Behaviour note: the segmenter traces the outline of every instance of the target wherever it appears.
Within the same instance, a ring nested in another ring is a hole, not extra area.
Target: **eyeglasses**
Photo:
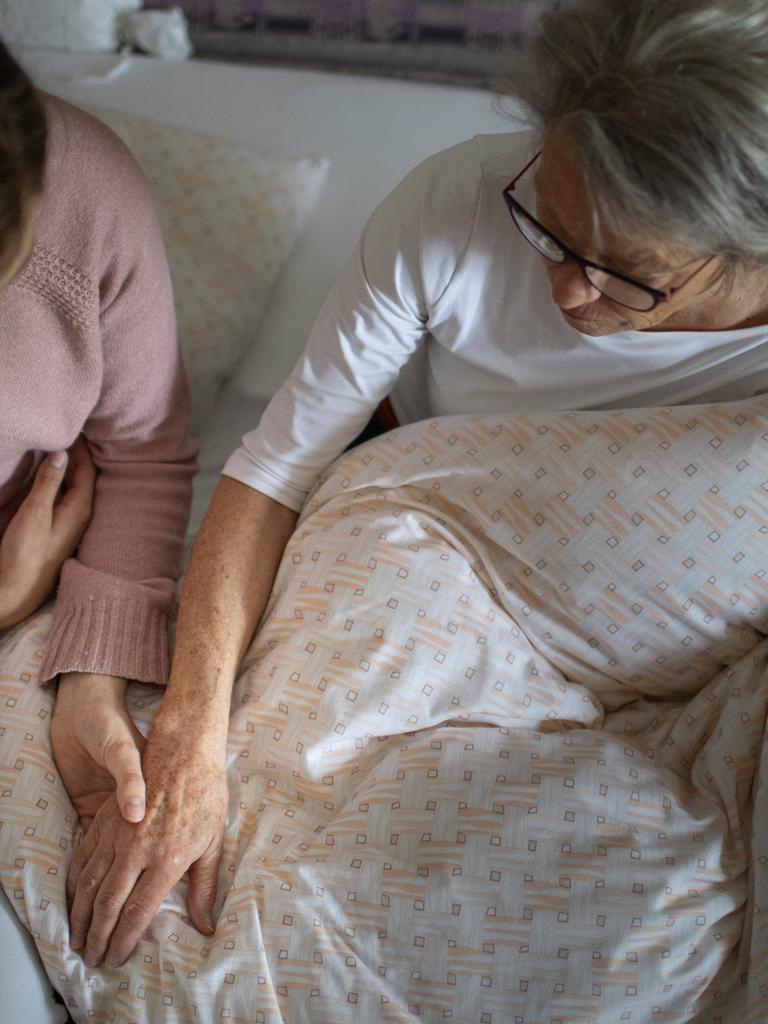
[[[665,292],[651,287],[579,256],[541,225],[511,194],[519,180],[540,156],[540,150],[504,190],[503,195],[515,224],[526,241],[544,258],[556,264],[565,264],[569,259],[577,264],[590,284],[610,300],[618,305],[640,312],[650,312],[681,290],[716,257],[710,257],[683,282]]]

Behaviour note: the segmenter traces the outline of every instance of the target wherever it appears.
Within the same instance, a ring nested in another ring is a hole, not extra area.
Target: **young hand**
[[[126,821],[137,822],[144,816],[146,792],[141,765],[141,756],[145,742],[128,715],[125,706],[126,680],[118,677],[83,673],[66,673],[61,676],[51,728],[51,737],[54,759],[63,783],[77,812],[84,830],[88,830],[96,813],[108,798],[114,795],[120,812]]]
[[[96,471],[84,440],[79,439],[67,452],[57,452],[47,456],[38,469],[31,490],[8,525],[0,541],[0,628],[16,624],[34,612],[47,598],[55,585],[62,565],[74,552],[91,517]]]

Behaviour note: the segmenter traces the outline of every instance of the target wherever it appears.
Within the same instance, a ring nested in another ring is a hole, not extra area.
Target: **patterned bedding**
[[[69,949],[63,885],[77,822],[51,761],[48,731],[53,696],[36,683],[50,618],[46,610],[0,638],[0,880],[14,908],[32,932],[52,980],[78,1022],[430,1022],[592,1024],[757,1024],[768,1019],[768,820],[764,785],[768,599],[768,400],[723,405],[510,418],[448,418],[400,429],[343,456],[328,472],[307,503],[233,693],[228,762],[230,803],[215,937],[198,935],[185,918],[184,883],[176,887],[124,968],[92,971]],[[146,732],[160,696],[149,686],[132,685],[129,706]]]

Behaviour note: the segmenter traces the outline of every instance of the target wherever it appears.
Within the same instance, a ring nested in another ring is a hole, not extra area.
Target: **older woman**
[[[190,907],[197,916],[211,912],[216,890],[216,867],[225,806],[224,753],[230,690],[239,659],[262,613],[276,567],[303,500],[321,470],[350,443],[386,395],[398,423],[443,414],[637,406],[747,397],[768,385],[768,8],[759,0],[575,0],[544,15],[532,46],[513,71],[509,88],[530,107],[533,132],[480,137],[432,158],[407,177],[373,214],[346,272],[327,299],[298,366],[227,466],[197,542],[186,584],[168,693],[143,758],[150,803],[144,822],[130,826],[106,803],[71,865],[72,931],[91,962],[124,960],[169,888],[191,864]],[[172,750],[177,756],[172,777],[162,769]]]
[[[165,683],[169,665],[169,624],[174,612],[175,579],[188,513],[196,451],[188,436],[188,394],[177,346],[171,286],[149,186],[127,150],[105,127],[67,104],[39,93],[0,44],[0,334],[2,349],[0,424],[0,669],[4,643],[14,644],[12,628],[24,623],[58,588],[40,680],[59,680],[51,737],[58,769],[84,825],[110,793],[127,821],[141,820],[146,804],[138,735],[124,709],[127,680]],[[30,962],[0,893],[0,988],[8,997],[3,1020],[47,1020],[44,987],[38,1004],[24,974]]]

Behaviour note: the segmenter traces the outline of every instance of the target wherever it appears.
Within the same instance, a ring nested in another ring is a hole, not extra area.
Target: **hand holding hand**
[[[8,525],[0,541],[0,628],[20,622],[35,611],[46,599],[55,585],[62,564],[74,552],[91,517],[96,471],[84,441],[80,438],[68,452],[56,452],[46,457],[39,467],[31,490]]]
[[[67,791],[78,813],[83,829],[87,831],[97,811],[113,793],[121,813],[127,821],[140,821],[145,811],[145,788],[141,765],[141,756],[145,742],[128,715],[125,706],[126,680],[117,677],[82,673],[68,673],[61,676],[51,728],[52,749],[57,768]]]
[[[205,934],[213,934],[211,912],[216,898],[218,870],[227,805],[227,791],[223,760],[212,757],[186,733],[151,733],[144,753],[143,768],[147,789],[147,808],[143,821],[132,825],[123,819],[114,796],[101,806],[73,858],[66,884],[70,906],[70,944],[74,950],[85,946],[84,960],[90,966],[97,966],[105,955],[110,967],[125,962],[171,888],[189,869],[188,911],[194,927]]]

